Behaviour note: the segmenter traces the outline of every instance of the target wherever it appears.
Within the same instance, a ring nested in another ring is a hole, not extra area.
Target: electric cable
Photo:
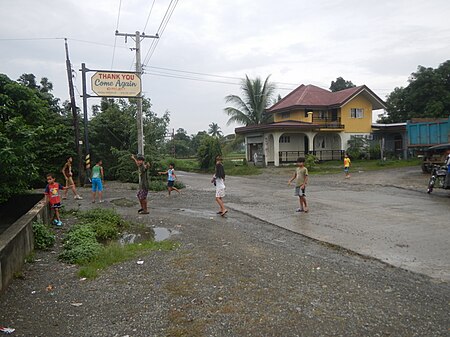
[[[115,56],[116,44],[117,40],[117,36],[115,35],[113,51],[112,59],[111,64],[111,69],[112,71],[113,67]],[[121,8],[121,4],[122,0],[119,0],[119,6],[117,20],[116,27],[116,31],[118,31],[120,16]]]

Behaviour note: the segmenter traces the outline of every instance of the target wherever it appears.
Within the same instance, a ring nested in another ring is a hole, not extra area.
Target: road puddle
[[[176,235],[181,233],[179,231],[162,227],[156,227],[152,228],[134,228],[129,232],[124,232],[118,241],[122,245],[137,243],[153,240],[157,242],[163,241],[169,239],[172,235]]]

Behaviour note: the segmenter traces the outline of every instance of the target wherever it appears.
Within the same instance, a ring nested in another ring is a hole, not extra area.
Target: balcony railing
[[[344,125],[342,124],[341,123],[341,119],[340,117],[334,118],[322,117],[324,118],[313,116],[313,123],[321,125],[320,126],[320,128],[325,128],[340,129],[344,129]]]
[[[302,157],[304,158],[307,154],[313,154],[317,159],[322,161],[335,160],[342,160],[344,157],[345,151],[341,150],[316,150],[312,151],[279,151],[279,163],[292,163],[296,162],[297,158]]]

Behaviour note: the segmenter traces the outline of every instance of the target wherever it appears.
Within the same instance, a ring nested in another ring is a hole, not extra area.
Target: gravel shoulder
[[[140,265],[134,260],[112,266],[93,281],[81,280],[76,275],[77,267],[57,261],[61,237],[76,220],[66,216],[64,229],[58,231],[58,243],[53,252],[36,252],[35,263],[27,263],[20,278],[15,279],[0,299],[0,324],[15,328],[14,336],[127,336],[131,337],[148,336],[448,336],[450,325],[449,315],[450,284],[390,266],[381,262],[312,240],[236,211],[230,211],[226,219],[216,215],[216,206],[209,186],[202,189],[187,188],[182,194],[167,198],[165,193],[150,193],[151,214],[147,216],[138,215],[134,186],[108,182],[105,193],[107,202],[100,207],[113,207],[126,218],[149,229],[162,227],[180,233],[170,237],[181,244],[177,250],[146,253],[138,258],[145,262]],[[66,203],[68,209],[88,209],[96,206],[85,200],[78,202],[71,200]],[[134,207],[114,206],[115,199],[125,199],[135,203]],[[239,202],[229,195],[227,202]],[[88,190],[81,189],[84,196],[88,197]]]

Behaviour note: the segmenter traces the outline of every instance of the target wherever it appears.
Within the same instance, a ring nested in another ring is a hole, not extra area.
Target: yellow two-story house
[[[314,154],[321,160],[342,159],[351,137],[371,137],[372,127],[372,111],[386,108],[384,102],[365,85],[334,92],[312,85],[301,85],[266,111],[273,114],[274,122],[269,124],[254,125],[236,128],[234,132],[245,136],[246,154],[248,162],[256,159],[260,162],[277,166],[282,163],[293,162],[299,157],[303,157],[307,154]]]

